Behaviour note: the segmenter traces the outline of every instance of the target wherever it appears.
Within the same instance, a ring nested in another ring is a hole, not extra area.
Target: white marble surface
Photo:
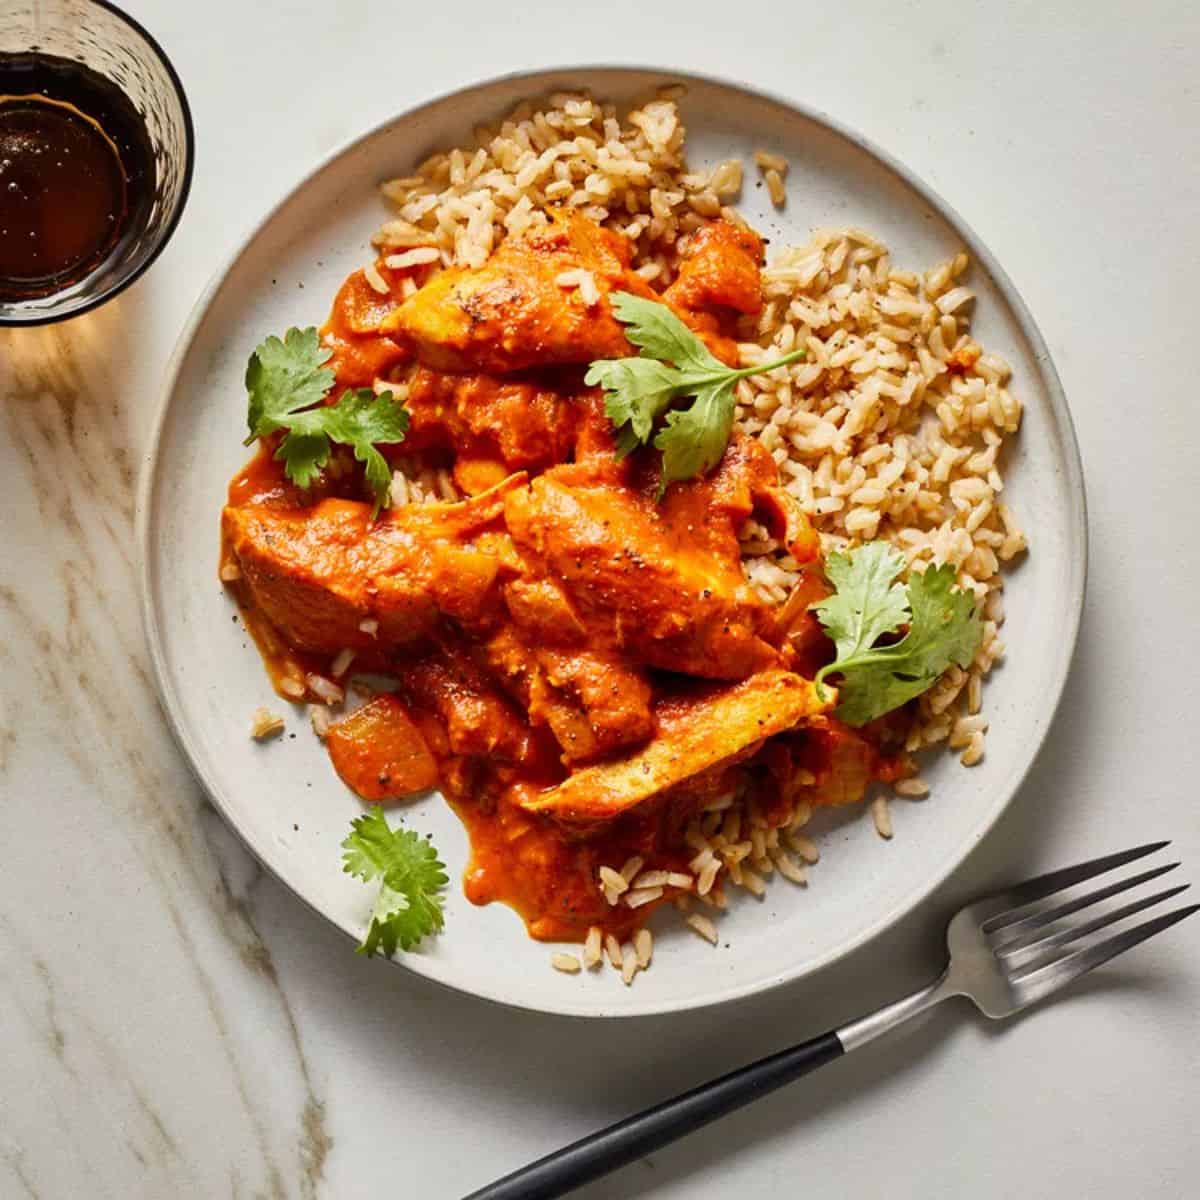
[[[1200,19],[1191,3],[1081,3],[844,2],[835,6],[612,3],[589,10],[529,2],[500,17],[491,5],[303,4],[131,0],[130,7],[165,43],[187,84],[200,134],[196,182],[182,226],[157,267],[120,300],[89,318],[44,331],[0,331],[0,1197],[453,1197],[591,1127],[894,995],[936,966],[943,915],[955,901],[1005,877],[1163,835],[1200,879],[1198,692],[1195,381],[1183,365],[1196,340],[1200,194]],[[243,230],[313,160],[343,139],[424,95],[504,70],[572,61],[662,62],[756,80],[836,114],[906,160],[966,216],[1007,266],[1045,331],[1074,408],[1090,486],[1093,570],[1080,649],[1051,741],[1009,815],[937,897],[890,935],[814,981],[721,1012],[590,1025],[498,1009],[354,957],[336,934],[258,870],[201,799],[160,718],[147,670],[133,578],[133,491],[167,354],[205,278]],[[593,1200],[746,1194],[877,1197],[1187,1197],[1200,1186],[1194,1112],[1200,1075],[1200,926],[1193,924],[1121,961],[1060,1002],[1004,1027],[951,1008],[581,1195]]]

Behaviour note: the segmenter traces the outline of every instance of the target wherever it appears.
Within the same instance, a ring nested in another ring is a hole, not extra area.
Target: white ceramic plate
[[[575,69],[499,79],[431,102],[370,132],[315,169],[261,222],[203,297],[180,342],[143,481],[140,512],[145,620],[163,702],[181,745],[218,809],[262,862],[311,906],[357,940],[369,906],[368,889],[341,873],[339,845],[360,805],[338,780],[299,708],[287,716],[296,737],[258,746],[248,738],[249,715],[260,703],[281,708],[216,576],[219,513],[229,478],[245,460],[243,372],[249,351],[266,334],[321,322],[343,276],[370,258],[369,236],[384,216],[375,184],[409,170],[439,145],[453,144],[524,97],[578,85],[621,103],[682,77],[690,162],[700,166],[766,146],[788,156],[789,207],[777,214],[749,172],[741,211],[777,244],[804,240],[815,225],[853,224],[883,235],[898,264],[924,268],[965,246],[974,261],[972,285],[979,294],[975,334],[1012,363],[1026,418],[1008,466],[1009,498],[1032,534],[1033,547],[1006,592],[1008,660],[987,685],[988,751],[984,763],[968,772],[948,756],[932,765],[933,796],[926,804],[895,806],[896,839],[884,847],[868,821],[841,822],[824,833],[824,855],[805,890],[777,880],[761,904],[745,897],[721,921],[721,947],[715,950],[680,926],[673,911],[657,914],[655,966],[627,989],[611,969],[570,978],[549,969],[550,947],[527,940],[517,916],[501,905],[474,909],[457,886],[468,848],[460,822],[436,796],[406,811],[410,825],[432,834],[451,872],[444,934],[400,960],[404,966],[455,988],[525,1008],[592,1016],[645,1014],[719,1003],[810,973],[865,941],[909,910],[955,867],[995,821],[1023,778],[1047,730],[1067,672],[1079,622],[1085,572],[1085,508],[1080,463],[1066,403],[1042,339],[1008,279],[963,221],[900,165],[827,118],[730,84],[649,70]]]

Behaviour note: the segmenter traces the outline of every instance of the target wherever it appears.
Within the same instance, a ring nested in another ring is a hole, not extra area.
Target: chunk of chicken
[[[724,220],[707,223],[689,237],[682,250],[681,261],[676,279],[663,293],[663,300],[681,312],[694,312],[725,308],[749,315],[756,315],[761,311],[763,303],[760,268],[763,256],[763,242],[757,233]]]
[[[812,682],[788,671],[774,669],[761,672],[733,686],[708,687],[660,700],[655,709],[659,734],[641,749],[616,759],[578,769],[559,785],[524,799],[525,808],[571,823],[589,824],[607,821],[708,772],[750,756],[766,738],[793,728],[827,708]]]
[[[480,269],[452,268],[437,275],[383,322],[382,330],[413,351],[420,362],[443,371],[504,374],[535,366],[588,363],[594,359],[625,356],[633,352],[605,297],[613,290],[627,290],[654,297],[647,284],[629,269],[630,251],[628,241],[579,215],[565,215],[521,238],[507,239]],[[567,287],[563,275],[583,270],[589,273],[598,298],[581,286]]]
[[[560,579],[563,592],[600,643],[623,651],[652,666],[713,678],[741,678],[778,660],[776,652],[762,637],[768,615],[737,567],[694,540],[678,537],[679,531],[654,509],[654,501],[630,490],[592,485],[548,473],[536,480],[529,492],[513,493],[506,514],[508,526],[525,557],[538,561],[549,575]],[[559,629],[537,631],[558,641],[563,635]]]
[[[529,641],[548,645],[580,644],[585,638],[651,666],[700,677],[738,679],[780,662],[779,652],[767,637],[774,632],[774,620],[743,577],[736,532],[762,495],[769,493],[773,504],[796,509],[779,489],[771,456],[754,443],[736,440],[713,475],[671,488],[661,505],[654,499],[653,486],[639,491],[630,465],[602,455],[546,472],[526,490],[513,490],[506,501],[505,521],[527,565],[526,578],[505,592],[511,613]],[[523,590],[528,579],[541,579],[539,591]],[[808,529],[796,510],[797,529]]]
[[[375,266],[379,277],[389,284],[389,293],[385,295],[378,292],[366,278],[362,270],[355,271],[344,281],[336,296],[328,319],[321,330],[322,343],[333,352],[326,365],[335,372],[336,387],[369,387],[374,380],[410,357],[409,353],[390,337],[380,331],[383,321],[400,306],[400,273],[389,270],[382,261]]]
[[[568,650],[529,646],[512,626],[505,626],[481,647],[481,656],[490,673],[519,701],[534,725],[547,725],[562,749],[563,762],[583,762],[619,748],[644,742],[653,734],[655,726],[650,706],[651,692],[645,673],[613,654],[587,649]]]
[[[453,375],[418,366],[409,381],[407,403],[411,423],[401,450],[406,454],[433,449],[453,450],[458,457],[474,461],[490,460],[502,466],[504,475],[519,469],[537,470],[567,460],[573,446],[577,417],[570,395],[534,379],[500,379],[482,374]]]
[[[370,506],[356,501],[328,499],[310,509],[288,510],[254,506],[228,506],[223,513],[223,535],[238,565],[251,602],[295,649],[323,654],[409,645],[430,633],[443,615],[452,617],[469,627],[482,627],[501,606],[500,586],[517,572],[510,542],[499,525],[506,491],[523,487],[524,477],[517,474],[496,490],[462,503],[411,505],[394,508],[372,523]]]
[[[793,752],[795,762],[814,782],[797,790],[796,797],[814,806],[841,806],[861,801],[871,780],[886,776],[881,770],[885,765],[878,744],[859,730],[849,727],[835,717],[829,716],[813,723]]]
[[[443,645],[428,655],[405,665],[400,681],[403,692],[415,706],[436,714],[445,731],[447,752],[453,756],[520,763],[538,758],[546,744],[532,732],[521,714],[472,659],[466,648],[460,645]]]

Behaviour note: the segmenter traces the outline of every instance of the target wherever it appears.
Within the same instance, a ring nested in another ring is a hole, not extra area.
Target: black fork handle
[[[841,1056],[846,1051],[836,1032],[830,1032],[752,1063],[616,1123],[548,1155],[471,1194],[464,1200],[552,1200],[657,1150]]]

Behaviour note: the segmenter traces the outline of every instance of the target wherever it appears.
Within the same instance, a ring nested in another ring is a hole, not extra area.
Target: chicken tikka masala
[[[288,479],[279,455],[281,432],[262,437],[256,457],[232,480],[222,521],[222,577],[234,591],[282,697],[329,700],[352,659],[366,702],[329,725],[324,739],[337,774],[365,801],[388,804],[437,786],[465,823],[473,849],[464,884],[471,901],[509,903],[538,940],[582,940],[593,927],[623,938],[665,900],[696,888],[688,822],[731,793],[748,794],[775,825],[789,821],[801,786],[808,803],[856,800],[869,780],[895,773],[897,759],[875,733],[853,730],[831,715],[838,693],[813,681],[833,649],[808,607],[827,593],[816,536],[760,443],[734,435],[712,471],[661,488],[653,451],[622,452],[599,390],[583,381],[589,363],[636,354],[609,300],[615,292],[666,304],[722,363],[736,364],[735,321],[762,308],[760,238],[720,218],[703,224],[684,244],[676,279],[660,294],[631,269],[628,241],[578,214],[561,213],[526,236],[507,239],[481,268],[388,267],[387,258],[345,280],[320,335],[338,393],[388,384],[402,394],[409,422],[402,442],[380,448],[390,468],[435,467],[453,482],[459,497],[399,503],[374,513],[355,457],[339,445],[305,488]],[[803,584],[783,609],[765,604],[743,574],[738,532],[751,517],[772,530],[804,569]],[[656,880],[631,907],[600,874],[634,860]],[[704,892],[721,897],[720,873],[709,871]],[[563,286],[578,271],[589,286]]]

